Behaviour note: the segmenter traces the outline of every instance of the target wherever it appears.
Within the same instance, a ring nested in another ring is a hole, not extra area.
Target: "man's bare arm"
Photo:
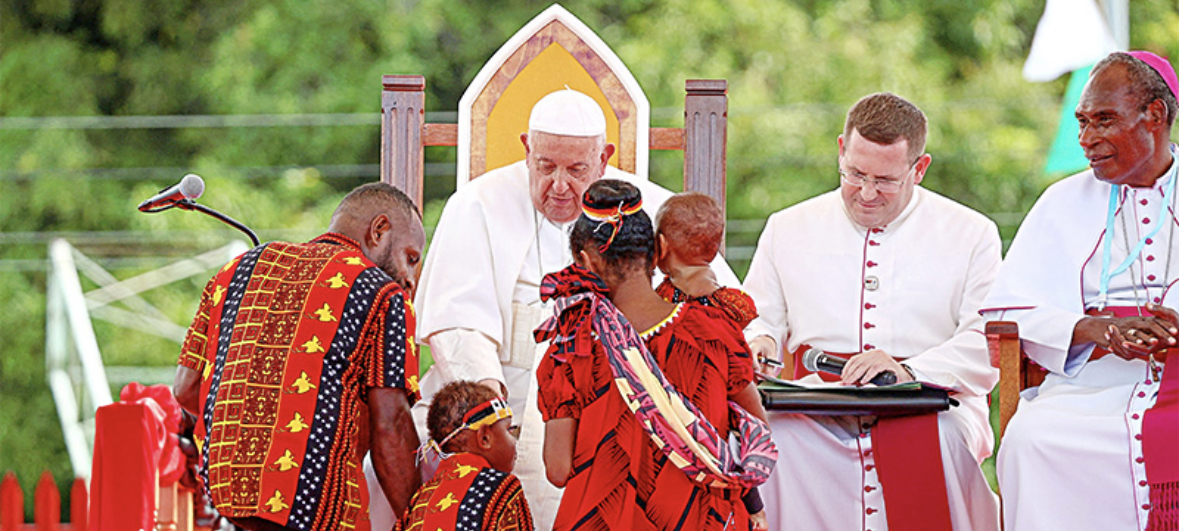
[[[200,399],[199,394],[200,390],[201,376],[199,372],[184,366],[178,366],[174,380],[172,391],[179,405],[185,410],[194,415],[198,414]]]
[[[371,447],[373,468],[394,515],[403,514],[420,482],[420,477],[415,461],[414,453],[419,443],[408,400],[404,390],[393,388],[370,388],[368,392],[368,402],[370,414]]]

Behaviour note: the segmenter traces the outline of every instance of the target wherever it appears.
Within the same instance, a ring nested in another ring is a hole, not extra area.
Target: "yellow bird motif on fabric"
[[[219,305],[226,290],[223,286],[217,285],[212,295],[213,305]]]
[[[349,285],[345,279],[342,272],[338,272],[336,275],[328,279],[327,282],[328,287],[332,289],[339,289],[344,287],[348,287]]]
[[[449,509],[452,505],[459,503],[459,500],[455,499],[453,492],[448,492],[446,496],[435,505],[441,509],[439,510],[445,511]]]
[[[320,322],[328,322],[337,321],[337,319],[332,313],[330,306],[326,302],[321,309],[315,311],[314,314]]]
[[[283,495],[277,489],[274,495],[264,504],[268,506],[271,513],[276,513],[291,507],[283,502]]]
[[[292,433],[298,433],[310,427],[305,423],[300,413],[295,412],[292,420],[286,424],[286,428]]]
[[[221,272],[225,272],[236,266],[237,262],[238,264],[239,259],[236,258],[227,263],[221,268]]]
[[[288,471],[299,466],[290,450],[286,449],[283,456],[276,460],[274,464],[279,467],[279,471],[282,472]]]
[[[310,353],[315,353],[326,352],[317,336],[313,336],[310,340],[302,344],[303,352]]]
[[[407,380],[407,386],[411,392],[415,393],[419,392],[420,388],[418,379],[418,375],[411,375]]]
[[[461,479],[467,475],[478,470],[478,468],[472,466],[459,464],[456,468],[456,471]]]
[[[300,377],[295,381],[292,384],[298,394],[303,394],[316,387],[317,386],[311,383],[308,375],[305,371],[301,371]]]
[[[354,257],[348,257],[344,258],[344,262],[349,265],[363,265],[363,260],[359,257],[352,256]]]

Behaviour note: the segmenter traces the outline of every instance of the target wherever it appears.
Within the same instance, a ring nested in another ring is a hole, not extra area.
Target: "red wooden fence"
[[[24,523],[24,495],[14,473],[9,470],[0,483],[0,531],[87,531],[88,497],[85,481],[81,478],[75,479],[71,491],[70,524],[61,524],[61,507],[60,494],[51,474],[47,470],[43,473],[34,490],[34,524]]]

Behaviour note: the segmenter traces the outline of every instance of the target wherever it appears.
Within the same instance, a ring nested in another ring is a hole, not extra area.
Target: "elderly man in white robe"
[[[580,213],[580,199],[586,188],[601,177],[625,180],[640,188],[648,214],[652,216],[672,192],[607,164],[616,147],[606,141],[606,122],[601,107],[589,96],[566,88],[545,96],[532,108],[528,132],[519,136],[527,154],[524,160],[486,173],[459,189],[447,202],[431,242],[415,300],[419,341],[429,345],[435,363],[421,380],[423,399],[412,409],[421,435],[426,438],[425,417],[432,397],[443,385],[458,378],[483,383],[505,396],[521,421],[514,474],[520,479],[538,530],[550,530],[562,492],[547,482],[542,457],[544,426],[537,405],[535,367],[544,351],[533,339],[533,330],[552,312],[539,301],[539,287],[543,276],[572,264],[567,231]],[[712,265],[721,285],[735,286],[740,283],[720,257]]]
[[[918,186],[933,160],[925,151],[926,116],[909,102],[891,93],[864,96],[849,112],[844,132],[838,139],[841,188],[772,214],[761,236],[743,287],[757,304],[760,315],[745,331],[756,358],[779,359],[783,348],[795,354],[794,377],[806,375],[797,359],[809,348],[851,356],[838,380],[845,385],[864,385],[883,371],[892,371],[900,382],[917,380],[951,389],[962,405],[926,418],[927,433],[922,441],[901,438],[901,453],[914,452],[892,476],[903,476],[921,468],[931,483],[888,488],[883,486],[885,437],[875,417],[816,416],[770,411],[770,423],[776,441],[783,450],[771,479],[761,487],[771,529],[820,529],[832,531],[914,529],[998,530],[998,504],[979,466],[994,446],[986,398],[999,376],[990,365],[979,310],[1000,264],[1001,244],[995,224],[981,214]],[[818,382],[816,374],[801,379]]]
[[[1166,60],[1148,52],[1113,53],[1094,67],[1076,109],[1080,141],[1091,169],[1053,184],[1043,193],[1020,226],[986,306],[988,319],[1016,320],[1026,355],[1049,372],[1042,385],[1025,390],[1000,446],[998,472],[1007,530],[1179,530],[1179,375],[1173,367],[1164,371],[1165,348],[1174,347],[1179,336],[1179,319],[1173,310],[1179,303],[1172,262],[1179,262],[1175,212],[1176,163],[1169,135],[1176,115],[1176,73]]]

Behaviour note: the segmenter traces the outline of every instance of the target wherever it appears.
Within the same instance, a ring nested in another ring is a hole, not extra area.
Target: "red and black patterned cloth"
[[[201,412],[195,436],[202,451],[201,475],[218,512],[229,517],[258,517],[296,530],[325,530],[367,528],[367,491],[360,463],[368,447],[366,392],[371,386],[407,389],[411,402],[418,398],[418,350],[413,341],[414,313],[410,300],[394,280],[363,255],[357,242],[330,232],[304,244],[273,242],[254,248],[225,265],[207,284],[177,363],[201,373]]]
[[[539,405],[544,418],[573,418],[578,420],[573,462],[573,477],[568,480],[553,530],[658,529],[689,529],[698,530],[742,529],[748,527],[748,516],[737,489],[709,489],[695,482],[660,452],[614,387],[615,377],[600,343],[591,337],[588,304],[572,306],[563,313],[556,329],[546,334],[554,341],[537,372],[539,387]],[[721,310],[694,304],[681,304],[673,314],[641,337],[669,382],[696,406],[723,437],[728,433],[730,422],[729,399],[746,387],[753,377],[748,350],[740,330]],[[542,286],[542,298],[563,297],[587,291],[605,292],[600,278],[576,265],[547,276]]]
[[[422,485],[410,501],[409,508],[402,521],[402,530],[407,531],[461,530],[476,531],[533,531],[533,520],[519,481],[514,475],[491,468],[485,459],[472,453],[458,453],[444,460],[431,480]]]

